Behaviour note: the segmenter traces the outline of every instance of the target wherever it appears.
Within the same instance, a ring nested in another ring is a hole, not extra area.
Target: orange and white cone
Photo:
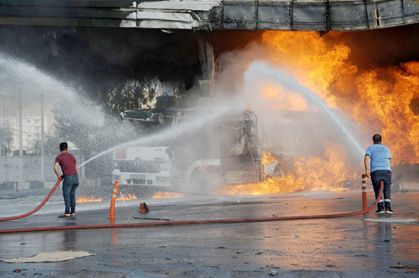
[[[119,182],[117,179],[114,183],[113,192],[112,190],[112,195],[109,212],[109,218],[112,224],[114,222],[115,218],[115,208],[116,200],[118,195],[119,189]]]
[[[366,174],[362,174],[362,211],[365,211],[367,208],[367,197],[366,190],[367,176]]]

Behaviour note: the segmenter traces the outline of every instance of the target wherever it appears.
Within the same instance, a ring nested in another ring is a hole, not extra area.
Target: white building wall
[[[22,121],[22,147],[27,153],[33,150],[35,143],[41,139],[41,116],[36,116],[29,114],[23,114]],[[19,118],[17,114],[16,117],[8,122],[11,123],[10,127],[13,133],[12,150],[19,150]],[[48,120],[46,116],[44,119],[44,131],[46,135],[48,132]]]

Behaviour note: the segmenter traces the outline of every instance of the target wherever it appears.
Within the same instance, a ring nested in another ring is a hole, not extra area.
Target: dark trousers
[[[384,199],[385,202],[391,202],[391,178],[392,174],[391,171],[387,170],[377,170],[371,173],[371,179],[375,194],[376,199],[377,198],[380,190],[380,182],[383,181],[384,183],[384,187],[383,191]],[[383,202],[381,199],[379,202]]]
[[[65,176],[64,179],[62,187],[65,206],[65,214],[68,214],[75,213],[76,202],[75,195],[76,188],[77,188],[79,184],[78,178],[77,174],[72,176]]]

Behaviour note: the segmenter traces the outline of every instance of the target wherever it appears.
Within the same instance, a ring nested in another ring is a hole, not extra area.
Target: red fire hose
[[[33,214],[42,208],[48,201],[56,190],[60,184],[62,180],[62,177],[59,177],[57,181],[53,188],[51,190],[42,202],[35,208],[33,210],[23,214],[15,216],[0,218],[0,222],[16,220],[24,218],[29,216]]]
[[[225,219],[205,220],[190,220],[168,221],[157,221],[145,223],[131,223],[109,224],[89,224],[85,225],[63,226],[41,227],[6,229],[0,230],[0,234],[20,233],[39,232],[54,231],[77,230],[102,229],[119,228],[146,228],[162,226],[188,225],[205,224],[222,224],[241,223],[264,222],[295,220],[320,219],[340,218],[360,215],[365,214],[371,211],[382,197],[382,194],[384,185],[382,181],[381,183],[379,195],[373,204],[364,210],[352,212],[335,213],[329,214],[312,215],[298,216],[270,217]],[[59,184],[60,180],[55,184]]]

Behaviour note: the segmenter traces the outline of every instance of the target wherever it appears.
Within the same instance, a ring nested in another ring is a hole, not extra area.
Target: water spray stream
[[[71,118],[86,124],[86,119],[89,119],[89,125],[98,126],[102,126],[105,120],[104,114],[99,107],[88,101],[82,101],[81,95],[74,90],[60,81],[32,65],[19,60],[0,52],[0,92],[4,92],[9,95],[12,92],[20,92],[25,97],[35,96],[40,97],[42,94],[49,101],[58,102],[63,100],[66,104],[65,111]]]
[[[202,116],[187,122],[180,123],[176,128],[169,128],[157,133],[144,137],[124,143],[114,146],[95,155],[79,165],[79,169],[80,168],[94,160],[104,155],[111,153],[116,150],[120,148],[125,147],[136,145],[144,145],[152,143],[162,142],[179,136],[184,133],[201,128],[205,124],[215,120],[226,113],[239,109],[239,105],[234,107],[222,106],[220,105],[209,110],[211,111],[202,115]]]
[[[349,140],[357,151],[362,155],[364,154],[364,150],[359,142],[351,133],[342,121],[328,106],[325,101],[324,101],[311,90],[300,83],[291,75],[285,71],[280,69],[275,68],[267,63],[261,62],[254,62],[249,68],[245,75],[245,80],[251,80],[255,78],[254,76],[261,76],[261,75],[265,78],[267,77],[279,83],[286,88],[290,90],[295,91],[301,94],[305,99],[314,104],[322,110],[336,125],[340,130]]]

